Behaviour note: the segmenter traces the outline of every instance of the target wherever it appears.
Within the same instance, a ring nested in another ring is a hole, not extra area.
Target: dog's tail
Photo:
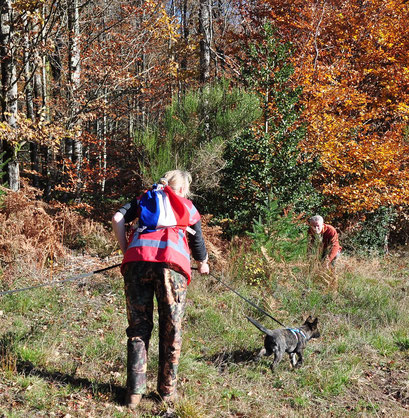
[[[246,318],[255,326],[261,331],[266,334],[269,335],[271,335],[271,330],[268,329],[263,326],[262,324],[255,320],[245,315]]]

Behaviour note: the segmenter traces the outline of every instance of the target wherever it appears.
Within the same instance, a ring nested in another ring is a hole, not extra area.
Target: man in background
[[[309,254],[316,254],[318,259],[320,260],[327,269],[335,269],[335,263],[340,254],[342,248],[339,243],[338,234],[334,227],[328,224],[325,224],[323,218],[318,215],[310,217],[308,221],[309,226],[308,235],[309,240],[308,245],[308,250]]]

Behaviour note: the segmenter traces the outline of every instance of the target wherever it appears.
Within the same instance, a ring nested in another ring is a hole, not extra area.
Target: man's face
[[[322,232],[323,228],[323,222],[317,221],[312,221],[310,222],[309,222],[311,229],[315,234],[320,234]]]

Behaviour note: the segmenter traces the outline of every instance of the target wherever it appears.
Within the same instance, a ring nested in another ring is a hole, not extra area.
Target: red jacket
[[[325,256],[327,253],[328,261],[332,262],[336,255],[340,252],[342,248],[339,243],[338,234],[334,227],[330,225],[323,223],[323,229],[320,234],[322,237],[322,254]],[[308,231],[310,242],[314,242],[315,237],[314,233],[310,228]]]

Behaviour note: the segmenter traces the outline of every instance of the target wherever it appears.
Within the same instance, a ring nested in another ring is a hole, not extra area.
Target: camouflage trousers
[[[146,391],[147,354],[153,325],[154,294],[157,300],[159,319],[159,348],[158,391],[161,396],[168,396],[174,394],[176,387],[178,366],[181,348],[181,327],[185,307],[187,284],[187,279],[182,275],[166,267],[163,263],[145,262],[131,262],[124,267],[124,277],[128,326],[127,330],[128,342],[127,381],[127,388],[130,393],[141,394]]]

